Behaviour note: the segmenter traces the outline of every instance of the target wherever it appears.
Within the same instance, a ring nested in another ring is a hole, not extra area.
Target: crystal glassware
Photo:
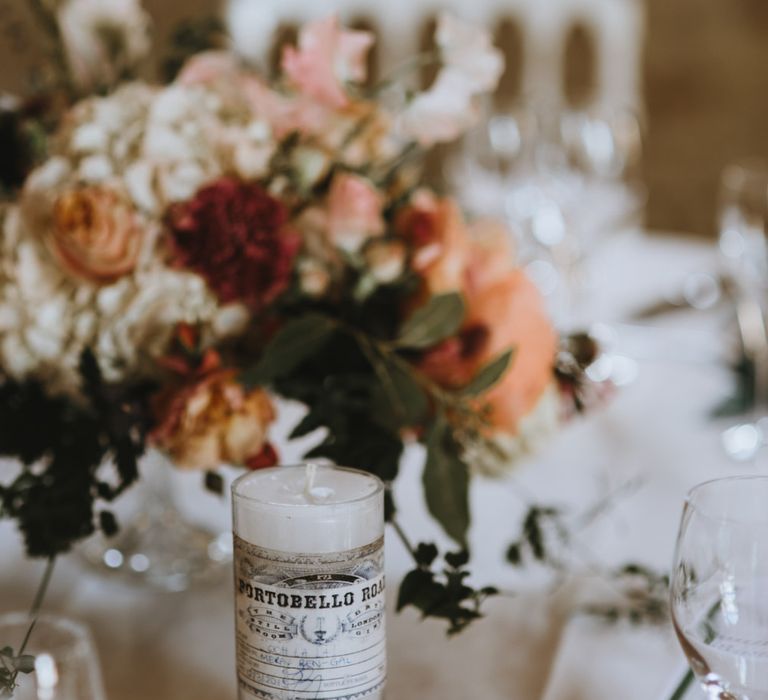
[[[47,614],[39,616],[24,648],[24,653],[34,656],[34,669],[30,674],[18,674],[17,685],[12,696],[13,700],[106,700],[98,658],[89,631],[81,624],[62,617]],[[30,626],[29,616],[25,613],[8,613],[0,617],[0,646],[12,645],[17,649],[26,637]]]
[[[719,244],[726,273],[734,282],[736,317],[744,360],[750,368],[752,380],[751,393],[752,415],[723,432],[723,444],[726,451],[733,459],[744,461],[753,459],[768,437],[765,423],[766,403],[768,399],[768,339],[764,317],[766,295],[768,291],[768,191],[768,162],[754,157],[732,162],[722,171],[719,196]]]
[[[696,677],[710,700],[768,700],[768,476],[743,476],[713,480],[695,487],[686,499],[678,537],[671,583],[671,610],[675,631]]]

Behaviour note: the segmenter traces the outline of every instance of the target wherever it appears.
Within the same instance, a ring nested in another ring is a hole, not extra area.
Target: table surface
[[[455,639],[447,639],[441,624],[421,621],[412,611],[388,615],[389,697],[398,700],[587,700],[663,700],[685,666],[669,629],[607,626],[574,613],[574,607],[591,581],[580,577],[552,592],[539,574],[513,570],[502,562],[505,545],[516,537],[521,517],[530,503],[559,505],[576,514],[631,481],[638,486],[616,499],[612,510],[578,535],[576,546],[607,566],[635,560],[665,570],[669,565],[684,493],[695,483],[714,476],[756,469],[756,465],[735,467],[719,450],[720,425],[708,419],[707,411],[728,393],[726,369],[716,361],[727,340],[726,317],[717,313],[681,312],[643,328],[617,322],[631,309],[656,300],[663,292],[678,289],[686,273],[716,268],[716,256],[712,247],[689,240],[632,234],[618,239],[594,257],[601,274],[590,290],[589,315],[606,323],[615,336],[613,351],[637,362],[637,379],[619,391],[610,404],[569,425],[538,454],[522,463],[510,478],[501,481],[477,480],[472,486],[474,521],[470,537],[478,583],[496,583],[517,595],[489,600],[486,618]],[[95,636],[110,700],[205,700],[235,697],[232,592],[228,576],[212,586],[182,594],[161,593],[99,578],[70,556],[58,564],[47,607],[88,622]],[[16,532],[6,522],[0,528],[0,612],[27,608],[43,564],[24,560]],[[416,447],[407,454],[396,490],[406,528],[425,540],[444,541],[423,507],[419,480],[421,455]],[[387,533],[388,578],[395,584],[411,564],[399,541]],[[396,587],[390,584],[390,605]]]

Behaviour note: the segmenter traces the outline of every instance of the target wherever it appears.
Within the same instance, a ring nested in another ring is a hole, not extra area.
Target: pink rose
[[[350,102],[344,88],[344,83],[351,81],[362,82],[366,79],[366,55],[374,40],[370,33],[361,31],[348,31],[340,28],[337,17],[332,16],[309,24],[300,31],[298,49],[290,46],[285,48],[282,59],[282,68],[291,83],[304,93],[333,108],[343,108]]]
[[[348,252],[358,252],[368,239],[381,235],[385,228],[382,212],[384,204],[383,195],[365,178],[345,173],[341,173],[334,178],[329,192],[327,205],[328,221],[328,232],[331,240],[335,246]]]
[[[63,266],[71,273],[97,283],[109,283],[132,271],[136,264],[145,235],[145,231],[131,205],[114,190],[98,186],[91,186],[63,193],[55,202],[48,244]]]

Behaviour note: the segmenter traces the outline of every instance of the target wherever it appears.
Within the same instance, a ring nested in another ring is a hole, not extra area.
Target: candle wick
[[[305,480],[305,492],[306,498],[310,501],[314,500],[312,491],[313,491],[317,473],[317,465],[314,463],[310,463],[306,465]]]

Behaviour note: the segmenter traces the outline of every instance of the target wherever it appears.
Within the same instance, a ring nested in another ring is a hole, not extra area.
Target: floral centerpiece
[[[16,519],[30,555],[53,558],[98,528],[111,535],[118,525],[108,505],[138,477],[136,462],[148,444],[168,453],[179,466],[209,470],[225,462],[254,469],[278,463],[278,447],[269,441],[275,394],[299,401],[308,409],[293,436],[326,430],[310,456],[368,469],[390,484],[395,480],[405,443],[418,440],[426,446],[424,489],[428,508],[463,553],[470,519],[467,490],[473,472],[503,473],[535,439],[551,431],[567,407],[580,402],[582,357],[563,351],[535,287],[516,263],[509,233],[492,221],[467,221],[454,201],[423,186],[418,165],[426,148],[458,138],[478,117],[478,96],[494,89],[504,63],[486,34],[447,15],[440,18],[436,35],[437,77],[427,90],[400,89],[391,81],[366,84],[366,57],[374,39],[366,32],[344,30],[334,17],[308,24],[282,53],[280,78],[270,83],[228,51],[204,51],[185,61],[172,81],[163,86],[125,79],[148,48],[145,14],[134,0],[68,0],[52,11],[35,3],[50,30],[62,73],[44,112],[20,103],[12,112],[16,153],[37,155],[31,172],[22,171],[4,206],[0,244],[0,453],[20,459],[18,477],[0,487],[0,516]],[[455,631],[478,615],[477,605],[491,590],[476,591],[463,584],[467,554],[449,555],[444,573],[430,571],[437,552],[425,545],[413,549],[417,567],[405,583],[401,602],[448,619]],[[388,513],[394,519],[397,505],[389,497]]]

